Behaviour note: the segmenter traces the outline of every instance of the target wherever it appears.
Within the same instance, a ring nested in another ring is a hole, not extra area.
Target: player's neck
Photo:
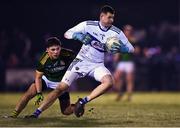
[[[101,29],[105,30],[109,29],[109,26],[106,26],[103,22],[99,21],[99,25],[101,28]]]

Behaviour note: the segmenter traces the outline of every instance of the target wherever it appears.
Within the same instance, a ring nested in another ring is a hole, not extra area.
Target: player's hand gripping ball
[[[120,52],[121,46],[122,45],[120,40],[116,37],[109,37],[106,42],[105,45],[106,50],[109,54],[110,53],[114,54]]]

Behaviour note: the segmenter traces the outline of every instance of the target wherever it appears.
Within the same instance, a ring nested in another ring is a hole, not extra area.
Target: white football
[[[111,47],[115,44],[119,44],[120,46],[119,41],[120,40],[116,37],[109,37],[106,42],[105,45],[108,52],[112,52],[113,51],[113,47]]]

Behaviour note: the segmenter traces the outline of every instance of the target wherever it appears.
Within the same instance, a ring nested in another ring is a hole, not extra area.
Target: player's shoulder
[[[49,56],[47,52],[44,52],[40,58],[39,61],[43,66],[45,64],[49,57]]]
[[[73,52],[74,51],[69,49],[63,48],[61,50],[60,56],[63,57],[71,57],[75,55],[75,53]]]
[[[122,30],[115,26],[113,24],[110,29],[112,31],[118,33],[116,34],[120,34],[122,31]]]
[[[86,20],[86,25],[89,26],[98,26],[98,21],[88,20],[87,22]]]

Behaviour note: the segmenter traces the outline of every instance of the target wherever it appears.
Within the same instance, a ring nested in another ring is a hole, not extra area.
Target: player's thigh
[[[113,83],[113,78],[110,71],[104,66],[101,66],[97,67],[94,71],[93,75],[95,79],[96,80],[102,83],[114,84]]]
[[[134,72],[135,68],[134,63],[130,61],[131,62],[125,62],[124,65],[124,70],[127,74],[128,73]]]
[[[27,91],[26,90],[25,95],[31,97],[31,98],[35,96],[37,93],[35,82],[33,82],[29,87]],[[47,86],[45,81],[42,79],[42,91],[47,90]]]
[[[29,96],[30,97],[34,97],[36,94],[36,90],[35,83],[32,83],[28,89],[25,93],[25,95]]]
[[[134,81],[134,72],[127,72],[126,75],[126,80],[130,82]]]
[[[130,62],[126,65],[126,80],[129,81],[133,81],[134,80],[134,76],[135,68],[134,63]]]
[[[43,76],[42,79],[42,91],[48,90],[55,89],[59,82],[54,82],[47,79],[46,76]]]
[[[117,72],[118,71],[124,72],[125,68],[125,62],[119,62],[116,68]]]
[[[65,85],[70,86],[72,83],[73,82],[77,79],[79,78],[79,74],[75,72],[71,71],[66,71],[66,72],[63,77],[61,81],[61,85],[62,83],[65,87]]]

